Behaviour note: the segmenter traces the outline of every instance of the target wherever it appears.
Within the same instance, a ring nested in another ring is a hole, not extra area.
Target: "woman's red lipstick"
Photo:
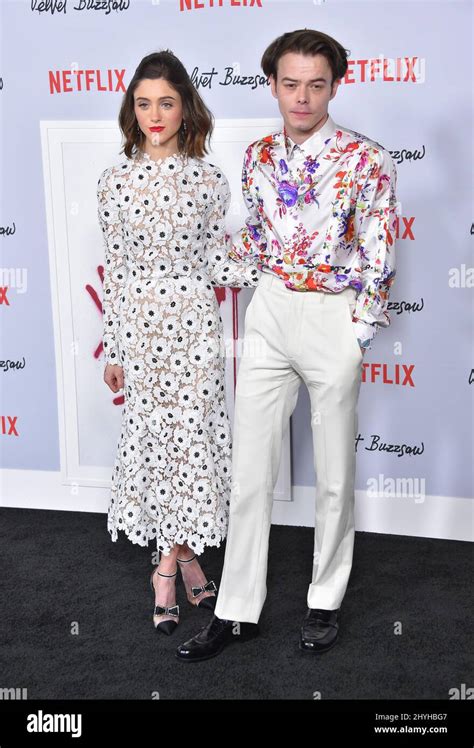
[[[165,129],[164,128],[163,126],[156,126],[154,127],[150,127],[149,130],[153,132],[160,132]]]

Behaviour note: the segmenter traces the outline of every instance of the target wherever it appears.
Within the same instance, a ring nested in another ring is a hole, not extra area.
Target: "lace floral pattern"
[[[175,543],[187,543],[198,555],[207,546],[219,546],[226,535],[231,481],[231,431],[225,404],[223,328],[213,286],[257,286],[260,271],[252,261],[237,262],[228,258],[225,246],[225,214],[231,198],[227,179],[217,166],[178,154],[156,161],[146,154],[138,154],[124,163],[108,168],[100,175],[97,192],[99,222],[103,232],[105,251],[103,302],[103,339],[105,362],[123,366],[125,399],[118,449],[113,470],[107,527],[114,542],[122,529],[132,542],[143,545],[155,540],[157,548],[167,554]]]

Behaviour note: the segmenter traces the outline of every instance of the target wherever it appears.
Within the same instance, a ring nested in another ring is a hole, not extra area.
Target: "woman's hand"
[[[123,369],[120,365],[107,364],[104,373],[104,381],[115,394],[121,389],[123,389],[124,381]]]

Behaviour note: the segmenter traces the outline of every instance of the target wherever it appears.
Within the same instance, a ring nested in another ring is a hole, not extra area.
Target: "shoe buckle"
[[[175,605],[170,607],[165,607],[157,605],[155,609],[154,615],[169,615],[175,617],[179,617],[179,605]]]
[[[213,580],[211,580],[204,585],[200,587],[192,587],[192,594],[193,598],[197,597],[204,592],[217,592],[217,588]]]

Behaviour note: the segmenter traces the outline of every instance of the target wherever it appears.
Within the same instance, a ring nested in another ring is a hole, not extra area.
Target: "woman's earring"
[[[183,125],[183,131],[186,132],[187,128],[186,122],[183,119],[182,127]]]

